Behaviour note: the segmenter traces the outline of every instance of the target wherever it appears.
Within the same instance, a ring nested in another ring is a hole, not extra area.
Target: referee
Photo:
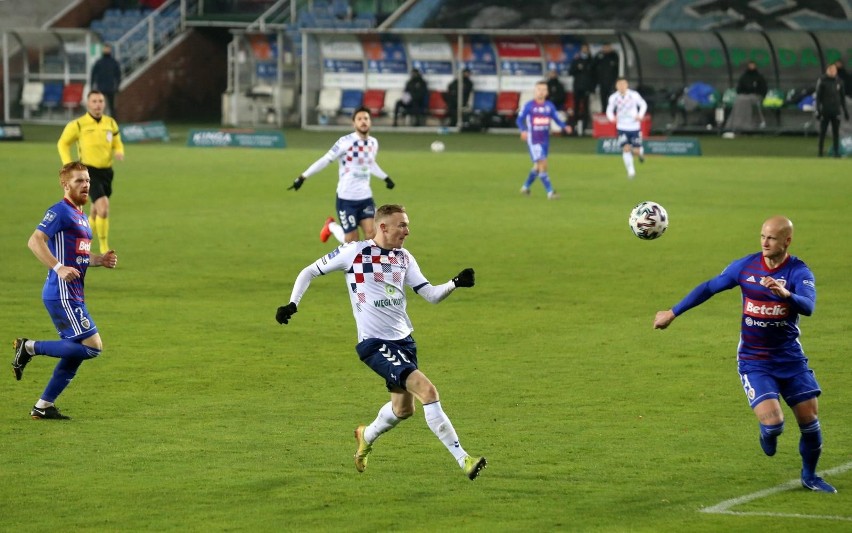
[[[108,244],[109,224],[109,198],[112,192],[113,171],[112,167],[113,157],[121,162],[124,158],[124,148],[117,123],[112,117],[104,115],[105,97],[100,91],[92,90],[87,95],[87,113],[67,124],[57,144],[61,160],[64,165],[74,160],[71,154],[72,145],[76,144],[78,158],[88,169],[91,181],[90,190],[90,199],[92,203],[90,214],[90,223],[99,241],[100,253],[105,253],[111,249]]]

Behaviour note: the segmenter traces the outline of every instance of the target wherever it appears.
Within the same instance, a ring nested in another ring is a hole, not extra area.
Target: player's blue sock
[[[775,456],[777,445],[777,437],[783,432],[784,426],[783,420],[781,423],[773,425],[768,425],[760,424],[760,443],[764,453],[768,456]]]
[[[531,170],[523,186],[525,189],[529,189],[531,187],[535,180],[537,176],[537,172],[535,170]]]
[[[36,341],[34,347],[35,353],[39,355],[46,355],[51,357],[62,358],[78,359],[82,360],[97,357],[101,351],[86,346],[80,343],[67,340],[60,340],[58,341]]]
[[[84,359],[76,358],[72,359],[62,358],[56,365],[54,372],[45,389],[41,397],[42,400],[52,403],[70,383],[75,375],[77,370],[82,363]]]
[[[547,193],[553,193],[553,187],[551,182],[547,173],[540,173],[538,176],[544,186]]]
[[[821,453],[822,443],[822,438],[820,424],[818,418],[812,422],[804,425],[800,425],[801,437],[799,447],[803,465],[802,472],[802,479],[808,479],[813,478],[816,474],[816,467]]]

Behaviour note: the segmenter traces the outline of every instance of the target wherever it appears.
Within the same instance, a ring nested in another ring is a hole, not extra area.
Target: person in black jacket
[[[404,89],[403,97],[397,101],[395,106],[393,126],[397,126],[399,113],[404,109],[405,113],[413,117],[413,126],[420,126],[425,120],[425,108],[428,103],[426,100],[428,92],[428,88],[418,69],[413,69]]]
[[[595,86],[593,75],[593,63],[588,44],[583,44],[579,52],[574,57],[568,74],[573,77],[573,86],[574,102],[573,111],[574,119],[578,125],[582,122],[582,127],[578,132],[590,126],[589,97]]]
[[[555,70],[551,70],[548,75],[547,84],[548,91],[547,100],[551,101],[556,107],[560,111],[564,109],[566,98],[566,90],[559,78],[558,72]]]
[[[447,90],[443,95],[448,108],[447,113],[450,128],[457,126],[458,104],[458,78],[454,78],[448,86]],[[473,83],[470,76],[472,72],[466,68],[462,72],[462,108],[468,105],[470,96],[473,91]]]
[[[595,56],[593,64],[594,78],[599,90],[599,94],[601,105],[601,109],[605,110],[608,104],[609,96],[616,91],[616,82],[619,77],[619,56],[609,43],[603,45],[601,49]]]
[[[765,78],[757,69],[757,64],[753,61],[748,61],[746,70],[739,79],[736,87],[737,97],[741,99],[746,99],[756,109],[760,119],[761,126],[765,125],[765,120],[762,111],[762,102],[768,90],[767,82]]]
[[[815,93],[816,112],[817,118],[820,122],[818,152],[819,158],[824,156],[824,143],[828,125],[831,124],[832,130],[834,157],[840,157],[839,142],[839,126],[841,109],[847,121],[849,118],[849,113],[845,101],[845,89],[843,81],[837,77],[837,68],[835,64],[830,64],[826,69],[825,73],[817,82]]]
[[[105,97],[109,111],[109,116],[116,117],[115,95],[119,91],[122,74],[120,65],[116,59],[112,56],[112,50],[110,44],[104,44],[102,50],[102,57],[96,61],[92,69],[90,82],[92,90],[100,91]]]

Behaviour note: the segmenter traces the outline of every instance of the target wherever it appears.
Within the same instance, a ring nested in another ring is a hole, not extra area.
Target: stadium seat
[[[496,104],[496,114],[505,120],[511,120],[517,115],[520,99],[520,93],[512,91],[503,91],[498,94]]]
[[[318,102],[316,109],[321,115],[330,116],[336,115],[340,111],[342,91],[340,88],[324,88],[320,90]]]
[[[490,91],[474,91],[472,109],[474,113],[493,113],[496,105],[497,93]]]
[[[26,111],[34,111],[38,110],[41,104],[45,90],[45,85],[41,82],[26,82],[23,87],[20,104],[23,106]]]
[[[369,109],[372,116],[376,117],[382,114],[385,100],[385,90],[379,89],[370,89],[365,91],[363,97],[363,106]]]
[[[363,97],[363,91],[358,89],[346,89],[342,91],[339,113],[347,115],[351,115],[356,109],[362,105]]]
[[[69,83],[63,88],[62,97],[62,104],[66,111],[67,117],[70,118],[73,112],[80,107],[83,101],[84,83]]]
[[[444,119],[448,113],[448,107],[441,91],[434,90],[429,93],[428,111],[430,116],[440,119]]]
[[[50,82],[45,84],[42,105],[49,114],[55,109],[59,107],[62,101],[63,87],[63,82]]]
[[[384,115],[393,116],[395,109],[396,102],[401,99],[404,91],[401,89],[390,89],[386,91],[385,96],[383,110],[382,110]]]

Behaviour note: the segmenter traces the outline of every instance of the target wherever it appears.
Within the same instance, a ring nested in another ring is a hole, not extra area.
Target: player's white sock
[[[35,355],[35,341],[33,340],[27,340],[24,344],[24,348],[26,352],[30,355]]]
[[[449,419],[443,411],[439,401],[423,405],[427,425],[445,446],[460,464],[468,454],[464,450],[460,445],[455,429]]]
[[[634,175],[635,171],[632,152],[623,152],[623,158],[625,167],[627,171],[628,175]]]
[[[54,405],[54,403],[52,402],[48,402],[41,399],[40,399],[36,402],[35,406],[36,408],[43,409]]]
[[[332,234],[341,244],[345,243],[345,234],[341,226],[336,222],[330,222],[329,225],[329,229]]]
[[[372,443],[382,434],[392,429],[401,422],[402,419],[398,417],[393,413],[392,406],[392,402],[389,401],[381,407],[375,420],[364,429],[364,438],[368,443]]]
[[[639,155],[643,157],[644,157],[645,153],[644,150],[644,146],[641,146],[639,149]]]

